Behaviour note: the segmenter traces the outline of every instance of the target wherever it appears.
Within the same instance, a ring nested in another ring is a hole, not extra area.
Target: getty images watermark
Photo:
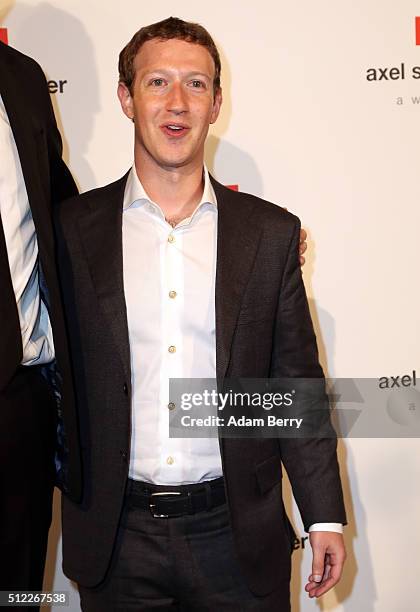
[[[262,410],[268,412],[282,407],[288,408],[293,405],[295,389],[283,394],[279,392],[265,392],[261,393],[255,392],[242,392],[230,390],[226,392],[219,392],[215,389],[205,389],[201,392],[187,393],[181,393],[180,407],[184,412],[199,409],[212,409],[216,408],[219,414],[215,415],[211,414],[204,416],[194,416],[190,414],[183,414],[180,418],[182,426],[187,427],[244,427],[248,428],[263,427],[289,427],[299,429],[303,422],[303,417],[281,417],[274,414],[266,414],[262,413],[263,417],[251,416],[252,412]],[[226,417],[221,415],[224,410],[230,414]],[[235,412],[231,413],[231,407],[235,407]]]
[[[226,379],[218,385],[215,379],[170,379],[169,392],[169,436],[173,438],[245,437],[288,438],[355,437],[365,438],[420,437],[420,392],[416,389],[417,378],[414,370],[412,376],[390,377],[393,382],[388,385],[384,385],[384,377],[377,379],[277,379]]]

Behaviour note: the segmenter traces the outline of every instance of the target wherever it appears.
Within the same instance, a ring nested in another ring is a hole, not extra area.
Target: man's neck
[[[203,165],[198,165],[193,168],[173,168],[169,169],[157,167],[149,168],[148,164],[136,159],[135,163],[137,174],[141,182],[143,187],[150,199],[159,205],[167,220],[172,224],[177,224],[184,218],[190,216],[202,198],[204,186]]]

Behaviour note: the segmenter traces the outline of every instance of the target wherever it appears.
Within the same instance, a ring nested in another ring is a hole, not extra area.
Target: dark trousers
[[[235,553],[226,504],[204,512],[173,518],[154,518],[149,511],[129,506],[127,501],[122,518],[110,570],[104,583],[94,589],[79,587],[83,612],[141,612],[145,611],[214,612],[232,611],[290,612],[289,584],[279,577],[279,588],[268,596],[260,598],[250,592],[241,573]]]
[[[20,367],[7,388],[0,393],[0,590],[41,590],[47,546],[48,532],[51,521],[51,512],[54,476],[55,417],[55,402],[49,386],[41,374],[40,367]],[[32,607],[27,609],[36,610]]]

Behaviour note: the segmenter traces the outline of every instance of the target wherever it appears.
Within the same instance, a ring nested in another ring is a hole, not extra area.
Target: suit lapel
[[[218,380],[224,379],[229,364],[232,341],[240,309],[243,294],[252,269],[253,263],[257,252],[261,229],[255,214],[255,204],[252,199],[242,198],[236,193],[226,188],[212,178],[212,183],[216,194],[218,211],[217,251],[215,300],[216,322],[216,368]]]
[[[43,142],[46,138],[45,127],[37,116],[32,112],[32,104],[26,104],[25,101],[28,94],[25,90],[23,79],[13,59],[5,55],[2,48],[2,52],[0,64],[0,91],[11,127],[16,145],[32,214],[37,234],[38,244],[41,252],[48,254],[45,259],[53,256],[53,235],[51,219],[51,208],[49,188],[49,180],[48,155],[46,146]],[[40,149],[43,150],[43,160],[44,165],[41,171],[41,162]]]
[[[124,191],[128,173],[123,178],[104,189],[97,192],[98,196],[90,201],[90,209],[85,216],[79,219],[79,228],[85,252],[100,308],[113,337],[127,377],[127,381],[130,382],[130,357],[129,340],[123,277],[122,213]]]
[[[31,203],[47,196],[44,192],[40,179],[40,174],[34,162],[38,160],[37,138],[42,138],[43,125],[36,125],[35,119],[31,113],[31,105],[25,105],[26,92],[19,87],[18,77],[13,74],[16,68],[13,64],[8,65],[6,60],[0,63],[0,91],[7,113],[16,144],[29,199]]]

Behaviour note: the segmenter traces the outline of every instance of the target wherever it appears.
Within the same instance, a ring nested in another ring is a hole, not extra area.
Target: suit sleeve
[[[46,131],[50,172],[51,203],[53,207],[58,203],[71,197],[78,194],[78,190],[75,182],[67,166],[62,158],[62,141],[60,133],[58,129],[48,88],[45,77],[41,69],[42,77],[42,89],[44,101],[43,106],[45,108],[46,126]]]
[[[323,372],[319,363],[317,346],[301,272],[298,252],[300,223],[296,217],[289,246],[286,264],[282,279],[275,325],[271,372],[273,378],[299,379],[296,383],[296,394],[303,384],[311,396],[310,406],[317,410],[319,406],[323,407],[323,425],[328,433],[327,437],[287,438],[280,438],[279,442],[282,461],[287,471],[306,531],[313,523],[346,523],[344,504],[336,452],[337,444],[335,433],[330,422],[328,399],[325,393],[325,384]]]

